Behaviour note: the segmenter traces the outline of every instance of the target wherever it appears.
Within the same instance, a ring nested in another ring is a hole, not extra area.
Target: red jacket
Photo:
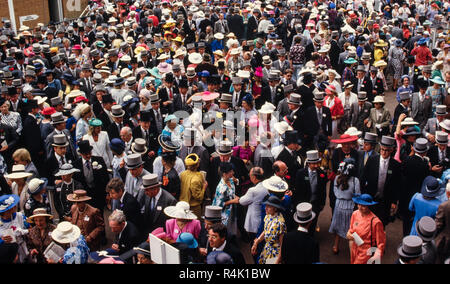
[[[340,115],[340,116],[344,115],[344,110],[343,105],[341,101],[338,97],[335,96],[334,99],[334,105],[330,107],[328,104],[328,100],[329,96],[326,96],[323,105],[328,107],[330,108],[331,116],[336,116]]]
[[[430,60],[431,62],[432,58],[432,54],[430,50],[427,46],[418,46],[412,50],[410,54],[416,57],[415,65],[418,66],[427,65]]]

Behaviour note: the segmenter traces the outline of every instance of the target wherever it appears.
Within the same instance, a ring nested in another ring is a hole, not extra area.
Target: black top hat
[[[34,108],[39,108],[38,103],[37,105],[37,100],[28,100],[27,105],[28,109],[30,110]]]
[[[89,141],[90,140],[80,140],[82,141],[78,142],[78,152],[82,154],[87,154],[91,152],[93,148],[90,144]]]
[[[115,102],[114,99],[113,99],[111,94],[108,93],[102,96],[102,103],[113,103]]]
[[[151,112],[149,111],[141,111],[140,114],[140,121],[146,122],[150,122],[152,121]]]
[[[301,144],[301,141],[298,135],[298,134],[297,130],[289,130],[284,133],[284,137],[283,141],[284,145],[288,145],[293,143],[296,144]]]

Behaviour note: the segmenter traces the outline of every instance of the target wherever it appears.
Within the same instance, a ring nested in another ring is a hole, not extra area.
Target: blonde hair
[[[24,148],[20,148],[15,151],[12,156],[14,160],[15,159],[18,159],[22,161],[27,161],[29,163],[31,162],[31,158],[30,154],[28,150]]]

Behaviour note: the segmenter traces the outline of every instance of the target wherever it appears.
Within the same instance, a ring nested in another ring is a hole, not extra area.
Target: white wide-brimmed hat
[[[261,108],[261,109],[257,111],[261,114],[270,114],[274,112],[276,108],[275,107],[272,103],[266,102]]]
[[[277,131],[279,135],[283,135],[286,131],[290,131],[294,129],[285,121],[281,121],[274,124],[274,127],[276,131]]]
[[[200,64],[203,60],[203,58],[201,54],[199,53],[192,53],[188,56],[188,60],[193,64]]]
[[[174,206],[169,206],[165,208],[164,209],[164,213],[168,216],[172,218],[188,220],[192,220],[197,219],[197,217],[190,209],[190,207],[188,203],[184,201],[180,201]]]
[[[5,178],[12,179],[16,179],[27,178],[33,175],[32,174],[25,171],[25,169],[24,165],[19,164],[17,165],[13,165],[11,173],[8,174],[4,176]]]
[[[288,184],[278,176],[273,176],[263,181],[263,186],[268,190],[272,192],[276,192],[280,193],[285,192],[288,190]]]
[[[70,243],[73,242],[78,239],[81,233],[80,228],[75,225],[71,224],[70,222],[64,221],[60,223],[59,223],[55,230],[53,231],[51,235],[52,239],[59,243],[64,244]]]

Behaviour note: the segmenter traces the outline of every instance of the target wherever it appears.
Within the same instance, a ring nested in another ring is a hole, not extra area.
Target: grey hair
[[[130,127],[126,126],[125,126],[121,129],[125,131],[126,131],[127,134],[132,134],[132,131]]]
[[[124,223],[126,220],[126,218],[124,212],[121,210],[117,209],[115,210],[114,210],[108,218],[109,221],[114,221],[120,224]]]

